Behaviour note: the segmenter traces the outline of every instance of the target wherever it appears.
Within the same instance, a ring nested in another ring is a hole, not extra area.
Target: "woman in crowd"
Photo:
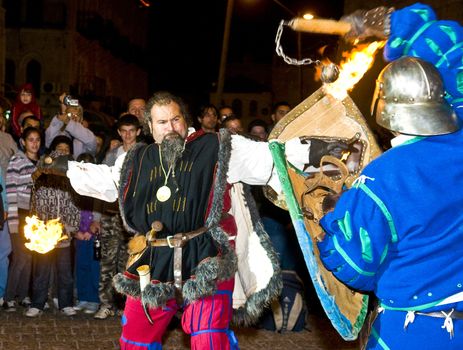
[[[12,247],[12,255],[5,297],[7,311],[16,311],[17,300],[26,306],[30,303],[29,293],[31,269],[31,252],[24,246],[25,240],[23,228],[25,224],[25,219],[30,213],[31,191],[33,184],[31,176],[35,170],[37,162],[39,158],[39,152],[41,141],[40,130],[30,127],[25,129],[22,135],[21,141],[24,151],[18,150],[16,154],[11,158],[7,169],[6,180],[6,187],[8,206],[8,224],[11,237]]]

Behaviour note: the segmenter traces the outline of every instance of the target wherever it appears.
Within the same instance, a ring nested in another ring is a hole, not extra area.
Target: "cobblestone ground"
[[[118,342],[120,331],[120,317],[112,317],[105,320],[95,320],[90,315],[80,314],[72,317],[68,317],[58,314],[56,310],[48,310],[39,318],[32,319],[26,317],[22,314],[23,310],[19,309],[16,313],[9,313],[0,310],[0,349],[11,350],[30,350],[34,349],[47,350],[72,350],[76,349],[103,350],[110,350],[119,349]],[[311,315],[309,321],[308,330],[296,333],[292,332],[281,334],[268,331],[247,328],[235,330],[241,350],[266,349],[264,350],[283,349],[327,350],[331,349],[342,350],[358,349],[358,342],[344,342],[331,326],[325,317]],[[184,350],[189,349],[189,338],[178,329],[175,329],[166,334],[164,349],[169,350]]]

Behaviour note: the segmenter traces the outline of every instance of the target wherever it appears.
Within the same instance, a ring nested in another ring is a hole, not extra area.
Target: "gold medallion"
[[[168,200],[171,196],[171,191],[169,187],[165,185],[158,189],[156,193],[156,197],[160,202],[164,202]]]

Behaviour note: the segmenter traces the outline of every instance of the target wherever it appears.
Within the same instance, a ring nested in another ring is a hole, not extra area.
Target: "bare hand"
[[[84,233],[80,231],[75,234],[75,238],[79,240],[84,240]]]
[[[83,240],[89,241],[92,237],[92,234],[88,232],[84,232],[86,233],[83,233]]]
[[[96,221],[93,221],[90,225],[89,231],[93,234],[95,234],[99,232],[101,228],[100,222]]]

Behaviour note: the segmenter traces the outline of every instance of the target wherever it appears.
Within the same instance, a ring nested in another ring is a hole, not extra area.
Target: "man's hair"
[[[241,120],[238,116],[234,115],[232,115],[227,117],[222,121],[223,126],[224,125],[226,125],[226,123],[227,123],[234,120]]]
[[[212,104],[208,104],[203,106],[200,108],[199,116],[197,116],[201,119],[203,119],[204,116],[209,109],[213,109],[211,110],[215,111],[217,118],[219,118],[219,114],[217,108]]]
[[[28,127],[24,130],[23,131],[21,135],[21,137],[24,141],[31,133],[38,133],[41,138],[41,134],[40,130],[34,127]]]
[[[70,153],[72,156],[73,152],[73,141],[68,136],[62,135],[57,135],[52,141],[49,148],[49,151],[55,151],[57,146],[62,143],[64,143],[68,145],[70,149]]]
[[[90,153],[83,153],[79,155],[76,160],[78,162],[92,163],[96,163],[95,157]]]
[[[123,126],[133,126],[137,128],[135,129],[139,129],[140,127],[140,123],[138,119],[135,115],[131,114],[123,114],[125,115],[121,116],[117,122],[117,129],[119,129]]]
[[[26,123],[26,121],[30,119],[31,120],[32,120],[36,121],[40,123],[40,120],[34,115],[29,115],[22,119],[21,124],[22,127],[24,127]]]
[[[255,119],[251,121],[248,126],[248,132],[251,132],[252,129],[257,126],[263,127],[266,133],[267,132],[268,134],[268,125],[264,120],[260,119]]]
[[[129,103],[131,103],[136,100],[143,100],[141,101],[146,102],[144,98],[142,97],[134,96],[136,97],[132,97],[127,104],[127,106],[131,104]]]
[[[170,104],[171,102],[175,102],[179,107],[181,112],[189,127],[191,124],[191,119],[186,105],[183,100],[179,97],[174,95],[169,92],[164,91],[160,91],[154,93],[152,97],[147,101],[145,108],[144,118],[146,123],[151,124],[151,113],[150,115],[151,110],[154,105],[163,106]]]
[[[219,107],[219,111],[220,110],[227,108],[233,110],[232,106],[228,105],[223,105]]]
[[[272,113],[275,113],[278,108],[278,107],[282,106],[286,106],[290,108],[291,108],[290,104],[286,101],[280,101],[276,103],[275,103],[272,110]]]

